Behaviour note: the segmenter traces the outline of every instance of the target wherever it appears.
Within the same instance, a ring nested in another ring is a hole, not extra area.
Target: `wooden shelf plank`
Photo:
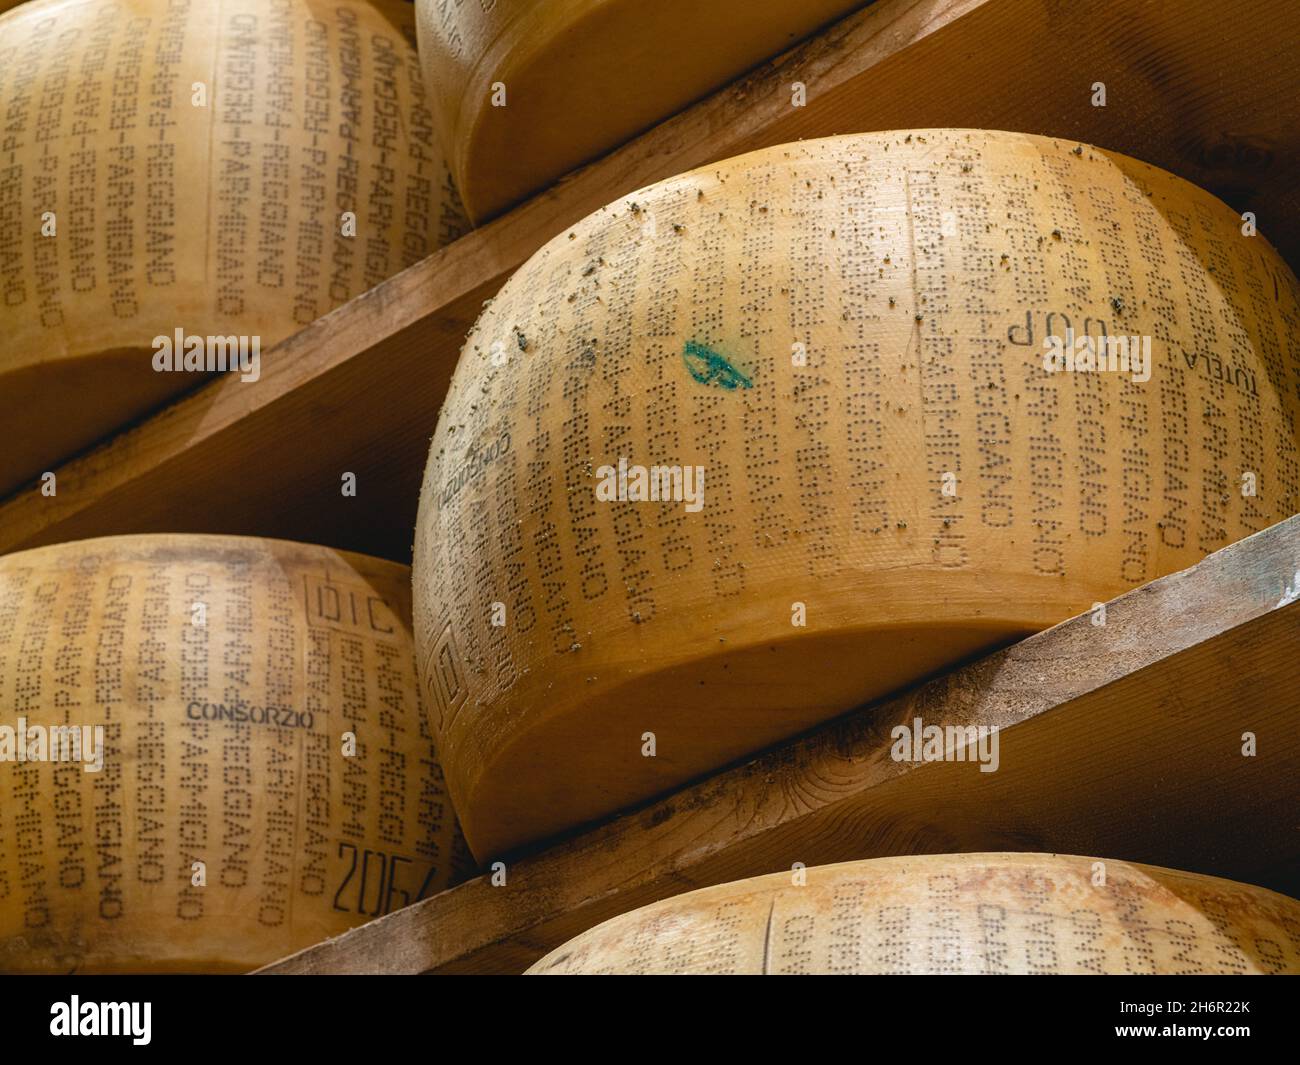
[[[901,696],[869,708],[547,851],[509,863],[504,887],[481,877],[270,966],[263,972],[518,972],[558,944],[616,914],[692,889],[790,868],[885,855],[1002,850],[1057,852],[1138,861],[1233,878],[1295,893],[1300,881],[1300,689],[1294,674],[1300,653],[1300,515],[1217,552],[1196,566],[1134,590],[1109,604],[1104,628],[1082,615]],[[891,760],[891,728],[918,718],[935,725],[998,725],[1001,766],[988,774],[971,762],[908,763]],[[1257,754],[1243,756],[1244,732],[1256,735]]]
[[[154,531],[203,531],[283,536],[407,560],[425,451],[462,338],[485,299],[542,243],[591,211],[648,183],[725,157],[803,137],[876,129],[963,126],[1010,129],[1094,142],[1174,171],[1257,213],[1260,228],[1292,261],[1300,247],[1300,67],[1290,57],[1291,42],[1300,37],[1300,7],[1291,0],[1249,0],[1225,20],[1219,0],[1095,0],[1087,5],[1048,0],[880,0],[333,313],[267,353],[260,382],[215,381],[57,469],[58,494],[49,499],[30,486],[0,504],[0,552],[93,535]],[[339,489],[344,471],[357,474],[359,495],[344,499]],[[791,84],[807,85],[807,106],[791,107]],[[1094,81],[1106,83],[1107,107],[1092,106]]]

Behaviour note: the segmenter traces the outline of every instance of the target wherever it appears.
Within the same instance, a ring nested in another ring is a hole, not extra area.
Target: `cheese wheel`
[[[498,213],[580,165],[603,154],[865,2],[861,0],[657,0],[653,3],[629,0],[416,0],[420,56],[437,110],[439,129],[470,216],[477,221]]]
[[[204,378],[194,367],[227,367],[242,338],[248,388],[262,371],[252,358],[340,304],[427,255],[466,226],[438,147],[414,47],[413,7],[393,0],[222,0],[31,0],[0,20],[0,328],[0,421],[7,433],[0,459],[0,492],[7,491]],[[192,367],[158,371],[168,353],[154,339],[167,338]]]
[[[453,798],[476,855],[495,854],[626,807],[968,657],[1042,629],[1197,559],[1299,510],[1300,314],[1295,276],[1222,202],[1160,170],[1095,148],[1015,133],[934,130],[841,137],[765,149],[636,191],[554,238],[512,276],[470,333],[437,427],[422,489],[414,562],[416,647]],[[1087,337],[1106,367],[1086,370]],[[1134,356],[1122,373],[1121,338]]]
[[[979,853],[877,859],[816,867],[801,873],[778,873],[690,892],[606,921],[551,952],[528,970],[529,975],[603,974],[856,975],[903,974],[1159,974],[1163,975],[1300,973],[1300,903],[1271,891],[1222,879],[1119,861],[1043,854]]]
[[[150,535],[89,540],[0,556],[0,972],[247,971],[463,880],[472,868],[450,806],[418,693],[409,628],[409,570],[396,564],[315,546],[251,538],[197,535]],[[74,749],[69,729],[81,728],[85,743]]]

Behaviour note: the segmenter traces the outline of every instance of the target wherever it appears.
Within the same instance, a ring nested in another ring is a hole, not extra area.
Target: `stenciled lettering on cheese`
[[[409,621],[410,575],[405,566],[318,546],[249,537],[162,534],[108,537],[0,555],[0,708],[26,731],[15,736],[0,722],[0,968],[14,972],[241,972],[267,963],[456,883],[471,871],[418,688]]]
[[[510,452],[510,433],[505,432],[489,446],[473,453],[460,467],[444,487],[440,497],[440,506],[445,506],[468,484],[482,477],[487,466]]]
[[[234,373],[250,385],[261,380],[263,355],[341,304],[375,287],[459,236],[468,225],[444,161],[413,38],[415,10],[407,0],[208,0],[29,0],[0,20],[0,111],[4,117],[0,196],[0,423],[7,435],[0,461],[0,496],[196,385],[190,374]]]
[[[286,728],[314,729],[315,715],[309,711],[298,711],[287,708],[259,706],[236,703],[229,706],[221,704],[192,702],[187,705],[186,715],[190,720],[223,721],[268,725]]]

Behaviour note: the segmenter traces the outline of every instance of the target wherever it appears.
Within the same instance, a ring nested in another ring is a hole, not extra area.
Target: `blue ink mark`
[[[735,367],[724,357],[705,345],[692,340],[685,343],[683,359],[690,374],[696,382],[706,385],[715,384],[726,390],[734,390],[738,387],[748,388],[752,387],[752,380]]]

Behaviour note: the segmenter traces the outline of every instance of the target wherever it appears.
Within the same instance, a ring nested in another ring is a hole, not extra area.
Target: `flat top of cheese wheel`
[[[472,868],[447,797],[416,680],[409,629],[409,572],[397,564],[327,548],[268,539],[202,535],[151,535],[92,539],[0,556],[0,833],[0,972],[246,971],[313,944],[463,880]]]
[[[922,130],[848,136],[768,148],[637,190],[555,237],[514,274],[471,330],[438,423],[424,480],[415,544],[415,639],[452,792],[476,854],[497,854],[625,808],[835,715],[1175,571],[1300,509],[1300,309],[1295,278],[1267,243],[1215,197],[1142,162],[1067,141],[1005,132]]]
[[[1264,889],[1211,877],[1113,860],[1042,854],[978,853],[873,859],[778,873],[686,893],[609,920],[557,948],[529,969],[529,974],[1209,974],[1300,973],[1300,903]]]
[[[441,134],[470,215],[482,222],[580,165],[603,154],[849,11],[864,5],[864,0],[734,0],[654,0],[496,0],[492,3],[453,4],[435,0],[416,0],[421,58],[435,102]]]
[[[261,358],[279,341],[454,239],[467,226],[437,142],[414,45],[413,8],[393,0],[168,2],[164,0],[30,0],[0,20],[0,109],[5,113],[4,165],[0,175],[0,315],[0,420],[9,434],[0,461],[0,494],[215,373],[237,372],[250,388],[261,378]]]

